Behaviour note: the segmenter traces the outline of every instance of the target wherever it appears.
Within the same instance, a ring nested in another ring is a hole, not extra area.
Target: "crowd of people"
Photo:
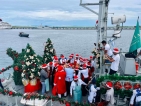
[[[107,89],[105,96],[101,97],[103,101],[98,104],[98,106],[114,106],[114,93],[113,84],[111,81],[107,81],[104,85],[103,84],[99,87],[96,86],[96,80],[94,76],[93,76],[97,66],[97,61],[96,56],[91,56],[88,58],[84,58],[82,57],[78,54],[69,54],[71,55],[67,58],[62,54],[61,53],[60,57],[55,56],[53,57],[53,61],[48,63],[49,64],[44,64],[40,67],[42,68],[40,72],[39,71],[40,77],[40,81],[42,85],[42,95],[46,95],[51,90],[53,95],[58,95],[59,98],[62,98],[62,96],[68,96],[73,97],[74,102],[81,103],[82,101],[82,96],[87,96],[88,94],[88,98],[87,99],[90,104],[90,106],[92,106],[93,103],[96,103],[100,101],[98,100],[97,102],[96,97],[98,96],[97,93],[101,86],[103,86]],[[104,53],[105,63],[110,63],[110,69],[109,74],[111,75],[117,73],[120,59],[119,52],[118,48],[114,48],[113,51],[110,46],[106,41],[103,41],[101,42],[104,48],[100,49],[100,48],[97,50],[104,50]],[[136,101],[139,102],[141,96],[140,95],[140,87],[139,85],[139,90],[133,90],[133,94],[131,98],[130,105],[133,106],[133,103],[136,96]],[[1,80],[0,82],[0,86],[3,90],[4,89],[1,83]]]
[[[97,90],[101,89],[98,87],[96,87],[96,80],[93,76],[95,68],[96,70],[97,59],[96,61],[96,56],[90,56],[89,59],[84,58],[77,54],[76,55],[72,54],[68,57],[68,60],[62,53],[59,58],[56,56],[53,57],[53,62],[47,63],[49,64],[44,64],[42,65],[42,69],[40,73],[42,86],[42,94],[44,95],[45,93],[49,91],[49,85],[52,85],[52,94],[56,95],[57,94],[60,99],[63,95],[65,96],[69,96],[73,97],[74,102],[76,102],[80,103],[81,101],[82,96],[84,96],[88,95],[88,101],[91,105],[94,102],[97,95]],[[104,50],[105,59],[105,63],[111,63],[110,71],[109,73],[110,75],[114,74],[118,71],[118,67],[120,59],[119,52],[118,48],[111,49],[109,44],[105,41],[100,42],[102,43],[104,47],[102,50]],[[106,102],[104,103],[108,105],[106,106],[112,106],[114,100],[110,100],[113,99],[115,99],[110,97],[112,96],[113,98],[114,93],[111,82],[107,82],[106,85],[107,91],[107,95],[105,100]]]

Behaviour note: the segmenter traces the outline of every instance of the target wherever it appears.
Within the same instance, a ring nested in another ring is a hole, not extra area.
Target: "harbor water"
[[[47,40],[47,38],[50,38],[52,41],[54,45],[54,47],[58,56],[61,54],[63,54],[67,57],[72,53],[76,54],[77,53],[81,55],[82,57],[89,58],[90,55],[92,55],[91,52],[93,50],[94,46],[94,42],[96,42],[97,38],[97,34],[96,30],[36,30],[18,29],[14,29],[10,30],[0,30],[0,69],[1,69],[13,64],[13,61],[6,53],[7,48],[11,48],[14,50],[15,50],[20,53],[22,49],[22,48],[26,48],[27,43],[29,43],[31,45],[35,52],[41,56],[43,55],[44,45]],[[129,48],[132,38],[134,31],[132,30],[123,30],[121,34],[121,38],[119,38],[116,40],[115,41],[115,47],[122,48],[122,51],[127,52]],[[19,32],[24,32],[29,34],[29,38],[20,37],[18,36]],[[108,36],[112,36],[113,32],[112,30],[109,30],[107,34]],[[11,69],[7,72],[12,72],[13,70]]]

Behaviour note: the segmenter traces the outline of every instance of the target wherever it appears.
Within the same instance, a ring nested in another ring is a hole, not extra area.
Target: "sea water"
[[[82,57],[89,58],[90,55],[92,55],[91,52],[92,51],[94,47],[94,43],[96,42],[97,38],[97,31],[95,30],[38,30],[16,29],[11,29],[7,30],[0,30],[0,69],[1,69],[13,64],[13,61],[6,53],[7,48],[11,48],[14,50],[15,50],[20,53],[23,47],[25,49],[28,42],[32,47],[34,49],[35,53],[41,56],[43,55],[43,52],[45,43],[49,37],[52,40],[53,44],[54,47],[58,56],[61,54],[63,54],[67,57],[72,53],[76,54],[77,53],[81,55]],[[116,40],[115,41],[115,47],[122,48],[122,52],[123,51],[127,52],[129,48],[132,38],[134,31],[132,30],[123,30],[121,34],[121,38],[119,38]],[[29,34],[29,38],[21,37],[18,36],[19,32],[24,32]],[[108,36],[112,36],[113,32],[112,30],[109,30],[107,33]],[[12,67],[8,72],[12,73],[11,72],[13,71]]]

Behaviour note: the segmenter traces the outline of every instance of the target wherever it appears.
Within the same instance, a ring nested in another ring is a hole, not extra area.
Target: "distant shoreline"
[[[66,27],[39,27],[25,26],[12,26],[11,30],[12,29],[33,29],[46,30],[97,30],[96,27],[68,27],[70,26]],[[134,30],[135,28],[135,26],[125,26],[124,25],[123,30]],[[114,30],[114,27],[107,27],[107,30]],[[141,30],[141,27],[140,28]]]

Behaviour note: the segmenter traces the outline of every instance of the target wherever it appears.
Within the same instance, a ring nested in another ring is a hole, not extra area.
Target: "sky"
[[[7,22],[14,26],[38,26],[42,25],[53,26],[95,26],[95,23],[98,18],[98,16],[87,10],[79,5],[80,4],[80,0],[0,0],[0,18],[5,22]],[[112,26],[111,23],[111,17],[116,16],[126,15],[126,22],[123,24],[126,26],[135,26],[136,24],[137,17],[139,16],[141,17],[141,0],[110,0],[109,6],[108,13],[114,13],[114,15],[112,14],[108,14],[108,26]],[[85,3],[96,3],[100,1],[98,0],[82,0],[84,4]],[[98,6],[89,6],[89,7],[97,12],[98,12]],[[141,19],[139,20],[141,24]]]

